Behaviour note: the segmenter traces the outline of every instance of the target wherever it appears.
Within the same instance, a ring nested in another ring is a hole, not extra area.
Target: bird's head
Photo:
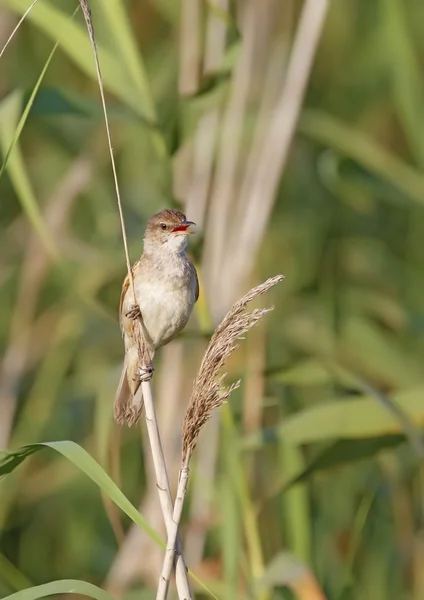
[[[187,236],[195,232],[189,228],[195,224],[187,220],[184,214],[178,210],[166,209],[150,217],[147,224],[144,242],[145,251],[153,251],[156,249],[166,249],[172,252],[177,253],[181,252],[187,247]]]

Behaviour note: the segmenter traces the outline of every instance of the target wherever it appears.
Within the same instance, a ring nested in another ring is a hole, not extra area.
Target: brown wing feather
[[[128,273],[123,283],[120,299],[119,310],[119,318],[122,335],[125,341],[125,357],[120,380],[115,398],[114,409],[115,419],[118,424],[126,423],[130,426],[138,422],[141,414],[142,406],[142,396],[140,388],[140,381],[137,375],[139,364],[138,350],[131,335],[131,328],[125,332],[124,325],[124,318],[123,309],[125,298],[130,286]],[[139,264],[138,260],[132,267],[132,271],[133,277]]]
[[[119,310],[119,319],[121,330],[122,335],[124,335],[123,320],[123,316],[122,312],[124,299],[128,290],[130,285],[128,273],[124,280],[122,287],[120,299]],[[136,261],[132,267],[131,271],[134,277],[136,268],[138,267],[140,261]]]

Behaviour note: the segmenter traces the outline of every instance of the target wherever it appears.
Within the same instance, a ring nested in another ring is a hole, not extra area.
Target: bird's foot
[[[133,305],[131,309],[127,312],[125,316],[130,319],[135,320],[137,320],[140,316],[141,318],[141,313],[139,305]]]
[[[149,365],[151,366],[140,367],[137,372],[138,377],[141,382],[146,382],[151,380],[153,376],[154,372],[154,368],[153,365]]]

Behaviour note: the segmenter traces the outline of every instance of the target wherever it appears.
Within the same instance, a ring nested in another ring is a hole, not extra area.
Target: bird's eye
[[[167,225],[165,223],[161,223],[160,226],[162,230],[166,230],[167,229]]]

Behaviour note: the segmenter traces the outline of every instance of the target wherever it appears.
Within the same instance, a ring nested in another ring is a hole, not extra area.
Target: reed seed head
[[[218,376],[229,355],[238,347],[237,341],[243,337],[245,333],[258,323],[260,319],[274,308],[255,309],[250,312],[244,312],[247,305],[256,298],[284,279],[283,275],[278,275],[253,288],[242,298],[235,303],[218,326],[213,334],[204,356],[193,385],[193,389],[184,419],[182,436],[183,440],[183,463],[190,459],[192,453],[196,446],[198,437],[202,428],[210,418],[213,411],[224,403],[230,395],[240,385],[239,381],[226,388],[222,385],[225,375]]]

